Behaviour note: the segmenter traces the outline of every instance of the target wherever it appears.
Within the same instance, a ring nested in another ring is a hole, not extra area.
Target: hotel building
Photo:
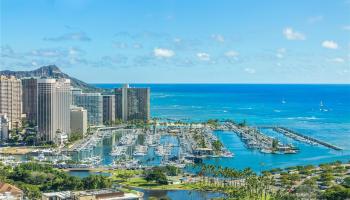
[[[116,88],[115,90],[116,114],[116,118],[118,119],[122,119],[123,121],[138,120],[148,121],[150,118],[150,88],[130,88],[127,84],[120,88]]]
[[[5,141],[9,139],[9,134],[8,130],[9,126],[9,122],[7,116],[4,114],[0,114],[0,141]]]
[[[113,95],[103,95],[103,123],[108,124],[114,121],[115,121],[115,96]]]
[[[88,124],[87,120],[88,122],[87,110],[82,107],[71,106],[70,116],[71,120],[70,124],[71,128],[71,133],[76,133],[80,134],[84,136],[87,132]]]
[[[22,89],[21,80],[16,78],[13,76],[0,76],[0,114],[6,114],[9,121],[9,128],[10,130],[14,128],[19,127],[21,126],[22,104]]]
[[[42,141],[50,141],[58,143],[58,137],[62,137],[57,133],[70,135],[70,110],[71,102],[70,79],[37,79],[37,107],[38,105],[37,114],[37,118],[38,130],[39,136]]]
[[[36,125],[37,123],[37,79],[35,78],[23,78],[25,79],[21,79],[22,85],[22,106],[23,112],[26,116],[26,118],[31,125]]]
[[[99,93],[84,93],[75,91],[74,93],[73,91],[73,100],[74,100],[73,104],[77,106],[82,107],[87,110],[88,118],[88,124],[91,125],[102,125],[103,123],[103,99],[101,94]]]

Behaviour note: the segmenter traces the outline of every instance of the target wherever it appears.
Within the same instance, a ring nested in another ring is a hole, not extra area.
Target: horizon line
[[[86,83],[94,85],[99,84],[156,84],[161,84],[176,85],[174,84],[183,85],[189,84],[196,85],[206,84],[215,85],[350,85],[350,83],[257,83],[226,83],[228,82],[218,83],[200,82],[193,83],[189,82],[181,82],[177,83],[175,82],[173,83],[161,82],[155,83],[157,82],[147,82],[149,83],[143,82],[145,83],[139,82],[133,82],[135,83],[127,82],[121,82],[123,83],[118,82],[114,83],[110,82],[102,83],[103,82],[94,83],[90,83],[88,82]]]

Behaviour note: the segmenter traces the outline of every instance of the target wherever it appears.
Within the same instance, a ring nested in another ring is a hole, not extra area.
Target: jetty
[[[290,144],[283,144],[282,142],[275,138],[273,138],[262,133],[259,129],[260,128],[256,128],[245,126],[238,126],[234,124],[229,122],[225,122],[220,128],[222,130],[229,130],[235,132],[246,145],[248,148],[252,149],[256,149],[263,153],[271,153],[286,154],[290,154],[297,153],[296,148]]]
[[[265,126],[259,128],[267,128],[272,129],[277,132],[282,134],[293,139],[311,144],[317,144],[339,151],[344,149],[326,142],[320,140],[297,132],[285,127],[275,126]]]

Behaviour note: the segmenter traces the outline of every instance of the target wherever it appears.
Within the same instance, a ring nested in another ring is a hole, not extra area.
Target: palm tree
[[[213,165],[209,165],[208,168],[208,183],[209,181],[209,180],[213,180],[212,176],[213,177],[214,176],[215,168],[215,166]],[[210,176],[211,178],[209,179]]]
[[[243,175],[244,177],[248,177],[254,175],[254,173],[251,168],[247,167],[249,168],[245,168],[243,171]]]
[[[218,166],[215,171],[216,183],[217,181],[218,186],[220,186],[220,177],[222,169],[222,166]]]
[[[205,173],[207,169],[207,166],[203,164],[202,166],[201,164],[201,168],[200,173],[203,179],[202,181],[205,185]]]

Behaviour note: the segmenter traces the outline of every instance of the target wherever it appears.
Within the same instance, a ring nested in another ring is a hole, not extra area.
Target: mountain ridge
[[[43,66],[37,69],[32,70],[28,71],[18,71],[6,70],[0,71],[0,75],[10,76],[14,76],[17,78],[33,77],[50,78],[63,78],[70,79],[73,87],[77,87],[80,88],[85,91],[98,91],[100,90],[96,87],[78,79],[71,76],[61,71],[60,68],[55,65],[46,65],[48,66]]]

